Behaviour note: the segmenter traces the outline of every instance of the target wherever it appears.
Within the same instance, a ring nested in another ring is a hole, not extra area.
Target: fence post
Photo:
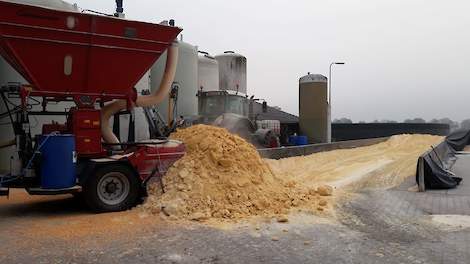
[[[424,192],[426,191],[424,179],[424,159],[423,157],[419,157],[418,162],[418,186],[419,192]]]

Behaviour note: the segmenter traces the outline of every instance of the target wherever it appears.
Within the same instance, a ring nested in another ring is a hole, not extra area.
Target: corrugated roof
[[[298,123],[299,121],[298,117],[289,113],[277,109],[273,107],[268,106],[266,114],[262,112],[262,104],[257,102],[254,105],[254,112],[258,114],[257,120],[278,120],[282,123],[287,124]]]

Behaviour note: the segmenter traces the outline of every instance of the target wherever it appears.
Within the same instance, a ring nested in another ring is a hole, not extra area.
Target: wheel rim
[[[122,203],[126,199],[129,194],[130,190],[130,183],[127,177],[123,173],[117,172],[111,172],[106,174],[102,177],[98,183],[97,188],[97,193],[100,200],[104,203],[108,205],[116,205]]]

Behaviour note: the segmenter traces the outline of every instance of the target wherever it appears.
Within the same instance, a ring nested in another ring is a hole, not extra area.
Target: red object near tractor
[[[172,53],[173,42],[181,30],[172,23],[165,25],[132,21],[109,16],[62,11],[40,7],[0,1],[0,54],[29,82],[31,86],[8,85],[1,88],[1,95],[6,105],[15,133],[16,156],[10,174],[0,176],[0,195],[8,195],[10,188],[24,188],[31,194],[55,194],[76,193],[81,195],[92,209],[99,212],[125,210],[135,205],[145,192],[146,183],[153,177],[161,178],[167,169],[186,152],[182,142],[166,139],[155,139],[142,142],[130,142],[123,144],[114,140],[108,124],[109,116],[123,110],[129,110],[134,107],[158,103],[162,94],[151,95],[145,98],[138,96],[134,87],[144,74],[166,50]],[[67,113],[66,124],[47,124],[43,126],[41,135],[31,135],[28,116],[36,114],[47,115],[48,102],[72,101],[76,104]],[[161,85],[159,93],[164,93],[173,80],[175,65],[168,61],[165,81]],[[41,100],[42,110],[39,114],[30,111],[30,103],[33,99],[37,101]],[[11,107],[11,97],[21,98],[21,104]]]

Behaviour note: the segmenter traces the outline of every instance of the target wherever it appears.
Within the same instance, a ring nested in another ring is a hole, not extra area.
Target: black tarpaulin
[[[462,178],[454,176],[451,172],[443,168],[443,166],[437,162],[429,155],[425,155],[422,160],[424,161],[424,183],[426,189],[449,189],[454,188],[459,185],[462,180]],[[419,185],[419,181],[418,177],[419,173],[418,172],[416,180]]]
[[[419,178],[421,172],[423,173],[424,183],[424,189],[447,189],[454,188],[459,185],[463,178],[458,177],[449,170],[456,161],[455,150],[448,144],[447,139],[440,144],[424,154],[419,158],[417,167],[416,180],[419,186],[420,183]],[[422,170],[420,173],[420,166],[423,166]]]
[[[470,145],[470,129],[467,129],[463,130],[458,130],[450,134],[446,139],[446,141],[450,147],[451,147],[456,151],[461,151],[468,145]]]

